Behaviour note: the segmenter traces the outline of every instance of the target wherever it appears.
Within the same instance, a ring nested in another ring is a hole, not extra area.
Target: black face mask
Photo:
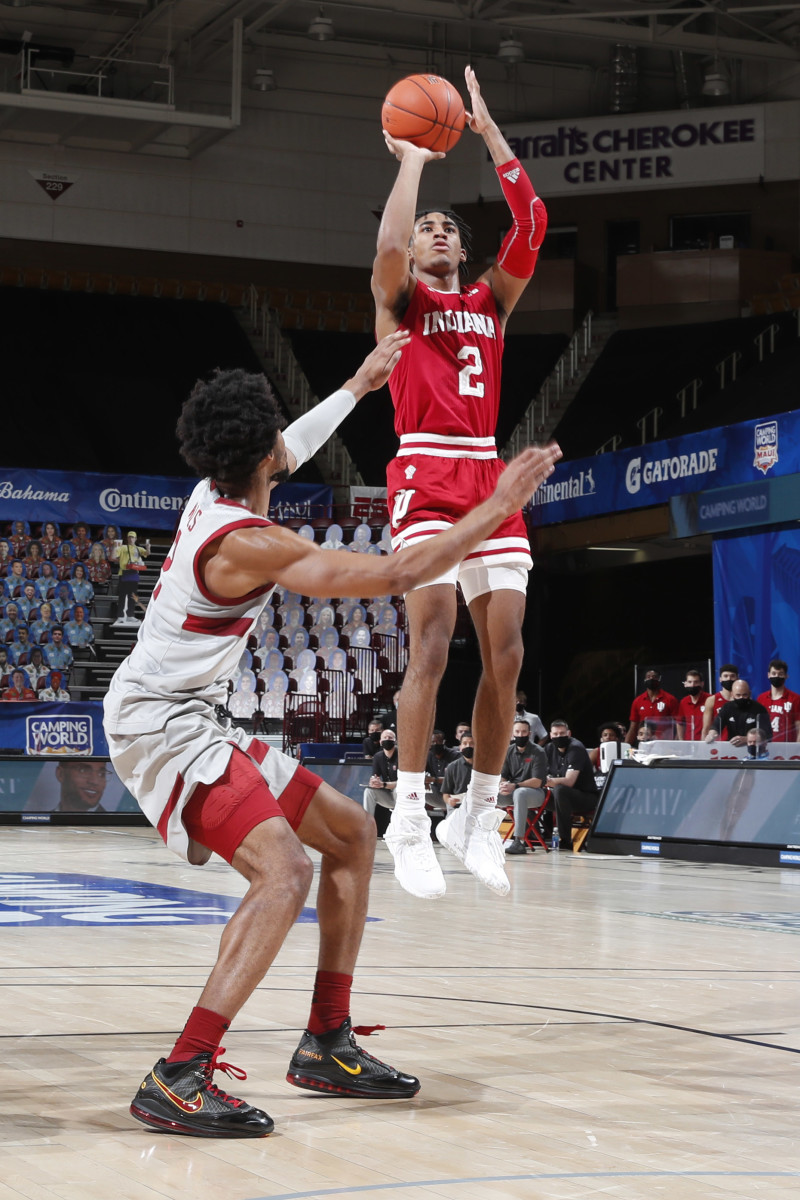
[[[381,749],[385,751],[393,750],[396,746],[396,742],[392,740],[388,739],[380,742]]]
[[[768,678],[768,682],[770,686],[779,689],[783,688],[786,682],[786,676],[773,676]]]
[[[685,685],[687,693],[695,696],[699,694],[702,690],[702,685],[698,684],[691,685]]]
[[[464,758],[469,760],[473,758],[474,752],[474,747],[461,747],[461,753]]]
[[[646,689],[652,691],[658,691],[660,688],[661,680],[660,676],[655,678],[647,679],[645,682]]]
[[[750,704],[750,698],[736,698],[733,702],[741,709],[747,709]]]
[[[724,680],[720,679],[719,683],[720,687],[720,690],[730,692],[733,684],[734,680]]]
[[[435,755],[440,757],[444,755],[445,751],[444,745],[438,744],[433,745],[432,749]]]
[[[565,749],[569,746],[571,739],[570,735],[561,735],[551,739],[553,743],[558,749]]]
[[[521,749],[527,745],[529,740],[528,736],[515,736],[514,741],[517,747]]]

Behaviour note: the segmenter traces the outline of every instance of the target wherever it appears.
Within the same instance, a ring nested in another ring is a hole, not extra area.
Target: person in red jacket
[[[37,695],[30,687],[26,686],[24,673],[20,670],[15,670],[12,673],[10,686],[3,692],[1,697],[2,701],[37,701]]]
[[[704,677],[698,669],[688,669],[684,681],[685,694],[678,704],[677,733],[679,740],[696,741],[702,740],[703,732],[704,706],[710,695],[704,688]]]
[[[757,697],[758,702],[766,708],[769,713],[773,740],[780,742],[793,742],[800,741],[800,696],[785,686],[788,673],[788,664],[782,660],[774,659],[769,662],[768,673],[769,690],[762,693]]]
[[[630,744],[635,746],[639,727],[644,720],[654,723],[658,738],[669,740],[674,737],[675,727],[674,719],[678,711],[678,703],[675,697],[661,688],[661,674],[657,669],[649,668],[645,675],[645,691],[636,697],[631,705],[630,722],[626,740]]]

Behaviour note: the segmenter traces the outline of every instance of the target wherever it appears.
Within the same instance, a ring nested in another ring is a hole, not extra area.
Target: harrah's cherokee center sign
[[[556,123],[516,124],[503,128],[512,151],[525,166],[537,191],[544,197],[595,192],[754,181],[765,172],[764,106],[748,106],[590,118]],[[500,192],[492,162],[484,163],[481,189],[487,195]]]

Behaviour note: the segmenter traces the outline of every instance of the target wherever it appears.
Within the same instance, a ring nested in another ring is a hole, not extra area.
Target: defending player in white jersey
[[[376,834],[374,823],[361,808],[292,759],[220,721],[216,709],[226,696],[226,682],[276,583],[304,595],[382,595],[404,591],[454,565],[525,500],[548,474],[560,452],[556,447],[527,449],[504,474],[492,496],[441,537],[387,558],[324,550],[267,519],[270,490],[314,453],[361,396],[385,382],[409,339],[399,332],[383,339],[350,381],[281,434],[281,418],[264,376],[226,371],[195,387],[177,425],[183,457],[204,478],[191,496],[130,657],[118,669],[105,702],[105,726],[114,768],[169,846],[192,863],[204,863],[215,850],[249,881],[249,889],[222,936],[217,961],[173,1051],[150,1070],[131,1104],[132,1115],[152,1128],[209,1137],[259,1137],[273,1130],[268,1114],[224,1092],[213,1083],[225,1030],[262,979],[303,907],[314,871],[303,844],[322,853],[317,905],[320,946],[309,1025],[290,1063],[287,1080],[299,1087],[336,1095],[385,1098],[414,1096],[420,1081],[371,1057],[356,1044],[349,1014],[350,987],[365,920]]]
[[[489,494],[502,470],[494,440],[499,405],[503,338],[506,322],[533,273],[546,227],[546,210],[483,101],[475,74],[469,66],[465,76],[471,99],[470,129],[481,136],[496,166],[499,182],[511,211],[512,225],[493,264],[470,286],[459,277],[467,257],[466,226],[452,211],[415,211],[423,166],[444,155],[384,136],[400,168],[382,217],[372,278],[378,337],[400,327],[412,333],[412,340],[390,382],[400,449],[387,471],[393,548],[414,545],[445,530]],[[466,801],[437,826],[436,837],[478,878],[499,895],[510,891],[498,830],[501,817],[496,801],[523,654],[521,631],[531,556],[523,515],[517,512],[501,523],[457,567],[411,592],[405,600],[410,632],[410,655],[398,708],[399,768],[395,806],[385,840],[395,859],[395,874],[404,889],[421,898],[435,898],[445,893],[445,881],[433,849],[424,801],[424,773],[434,722],[437,690],[445,669],[456,617],[456,582],[460,585],[478,635],[483,668],[474,705],[475,760]]]

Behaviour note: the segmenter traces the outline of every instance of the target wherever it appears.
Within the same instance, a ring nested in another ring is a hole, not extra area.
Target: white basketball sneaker
[[[463,863],[465,859],[467,846],[467,819],[466,804],[463,800],[460,805],[452,810],[448,816],[438,824],[435,831],[437,840],[459,860]]]
[[[394,860],[394,874],[401,886],[413,896],[423,899],[434,899],[443,896],[446,891],[445,880],[435,854],[430,834],[430,819],[424,811],[419,817],[398,816],[395,811],[383,838]]]
[[[500,896],[506,896],[510,891],[510,885],[505,869],[505,857],[500,836],[498,831],[504,816],[503,811],[493,807],[480,811],[477,817],[472,813],[467,820],[467,836],[466,853],[463,861],[466,868],[487,887]]]

